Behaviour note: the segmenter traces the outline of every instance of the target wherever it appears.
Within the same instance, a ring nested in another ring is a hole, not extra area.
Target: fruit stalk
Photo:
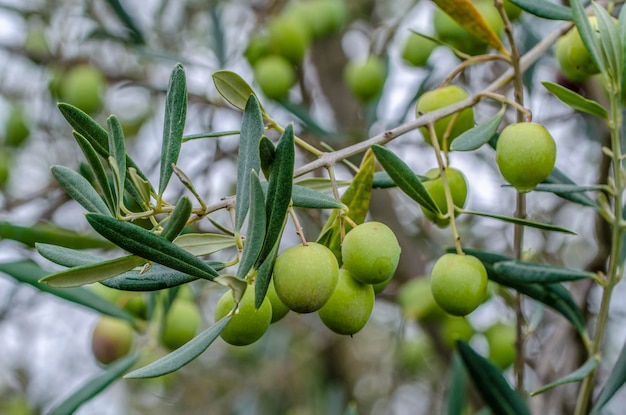
[[[600,308],[597,319],[596,328],[591,345],[590,355],[600,355],[602,342],[606,329],[613,290],[619,281],[623,268],[620,263],[619,256],[621,250],[623,234],[622,203],[622,198],[624,191],[624,183],[622,177],[622,154],[621,145],[622,133],[621,128],[622,124],[621,101],[620,94],[621,88],[609,88],[610,94],[610,119],[608,123],[611,137],[611,153],[613,189],[613,212],[611,224],[611,253],[606,282],[603,291]],[[583,380],[576,405],[575,415],[582,415],[586,413],[589,405],[595,382],[596,370]]]

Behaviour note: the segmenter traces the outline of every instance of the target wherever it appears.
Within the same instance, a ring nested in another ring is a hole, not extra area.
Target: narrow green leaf
[[[236,73],[225,70],[221,70],[213,73],[212,76],[213,81],[217,90],[224,99],[232,105],[240,110],[244,110],[249,97],[254,94],[254,92],[248,83]]]
[[[259,266],[258,268],[254,286],[255,292],[255,305],[256,309],[260,308],[265,297],[270,284],[273,271],[273,269],[280,245],[280,240],[277,240],[274,246],[269,254]]]
[[[601,52],[597,34],[592,28],[581,0],[576,0],[571,2],[570,6],[571,6],[573,18],[583,43],[588,51],[594,62],[602,74],[606,71],[606,66],[603,58]]]
[[[268,178],[270,177],[271,169],[275,156],[275,147],[271,140],[266,136],[262,136],[261,140],[259,144],[259,154],[261,165],[261,169],[265,177]]]
[[[226,235],[211,233],[190,233],[188,234],[180,235],[173,241],[176,245],[196,256],[204,256],[235,246],[236,244],[234,237]]]
[[[315,209],[347,209],[346,205],[332,197],[319,191],[302,186],[293,185],[292,196],[293,206],[297,207]]]
[[[464,210],[463,211],[464,214],[474,215],[478,216],[487,217],[507,222],[535,228],[548,231],[560,232],[569,234],[576,235],[576,232],[559,226],[541,223],[523,219],[499,215],[485,212],[481,212]]]
[[[508,383],[498,368],[493,364],[473,350],[468,344],[460,340],[456,340],[457,349],[473,381],[476,388],[484,400],[494,413],[501,415],[532,415],[525,402],[520,396]]]
[[[149,182],[141,177],[137,172],[135,168],[129,166],[127,176],[140,197],[141,202],[146,206],[148,206],[150,201],[151,193],[151,186]]]
[[[189,274],[174,270],[159,264],[152,264],[150,268],[146,271],[142,270],[140,271],[134,270],[125,273],[113,278],[101,281],[102,284],[115,289],[127,291],[157,291],[177,287],[183,284],[197,280],[198,278]],[[218,271],[224,268],[224,263],[216,261],[208,261],[208,263],[214,270]]]
[[[599,414],[603,407],[611,400],[618,390],[620,390],[626,381],[626,343],[624,343],[617,360],[602,389],[595,401],[590,415],[595,415]]]
[[[51,171],[54,176],[66,193],[88,211],[110,216],[111,214],[106,204],[88,181],[78,173],[68,167],[62,166],[52,166]]]
[[[29,261],[18,261],[20,262],[0,263],[0,272],[5,273],[20,282],[30,285],[43,292],[51,294],[61,299],[86,307],[99,313],[123,319],[133,324],[136,319],[126,311],[109,302],[90,290],[83,287],[61,289],[50,287],[48,285],[39,283],[40,279],[51,273],[43,269],[33,262]]]
[[[192,205],[188,197],[181,197],[165,223],[160,235],[163,238],[167,239],[168,241],[172,241],[177,237],[187,224],[192,211]]]
[[[536,16],[552,20],[572,20],[572,12],[570,8],[547,0],[509,0],[514,4],[526,11]]]
[[[598,207],[597,203],[584,193],[558,192],[553,192],[558,196],[562,198],[581,205],[596,208]],[[557,168],[555,168],[550,175],[543,183],[550,184],[557,184],[576,185],[576,183],[567,176],[561,171]]]
[[[80,406],[100,393],[115,381],[119,379],[140,360],[141,353],[134,353],[119,359],[111,364],[101,373],[89,380],[67,398],[48,413],[48,415],[68,415],[74,413]]]
[[[148,365],[127,374],[124,378],[149,378],[161,376],[176,371],[198,357],[201,354],[214,342],[222,331],[230,321],[231,317],[226,316],[199,334],[187,343],[164,357]]]
[[[559,184],[543,183],[536,186],[535,191],[549,192],[557,194],[560,193],[578,193],[590,191],[598,191],[603,190],[607,187],[604,185],[587,185],[565,184]]]
[[[295,155],[293,125],[289,124],[282,134],[276,149],[276,153],[272,165],[269,180],[266,201],[266,233],[262,249],[257,258],[256,265],[261,264],[267,257],[270,253],[276,241],[281,238],[286,215],[291,201]]]
[[[503,107],[497,114],[488,120],[464,132],[453,141],[450,149],[454,151],[471,151],[477,149],[488,142],[496,132],[504,116],[506,107]]]
[[[94,229],[103,236],[120,247],[135,255],[202,279],[210,280],[219,275],[214,269],[198,258],[169,241],[154,234],[138,226],[101,215],[91,213],[86,215],[87,220]]]
[[[558,312],[570,322],[582,336],[586,336],[586,323],[581,311],[576,303],[567,289],[558,283],[548,284],[527,283],[525,284],[516,283],[510,280],[501,278],[494,270],[494,265],[499,262],[508,261],[513,259],[503,255],[475,249],[464,248],[463,251],[467,254],[474,256],[481,260],[485,266],[490,280],[513,289],[538,301],[552,308]],[[449,248],[448,252],[455,252],[455,248]]]
[[[626,234],[622,233],[622,239],[621,248],[618,256],[618,260],[620,264],[624,264],[624,261],[626,261]],[[626,205],[622,205],[622,219],[626,221]]]
[[[581,381],[591,374],[598,366],[600,362],[600,358],[597,356],[592,356],[580,367],[571,373],[556,381],[548,384],[530,393],[530,396],[534,396],[556,387],[566,384],[577,382]]]
[[[552,82],[545,81],[541,84],[558,99],[573,109],[582,112],[605,119],[608,119],[608,112],[602,105],[595,101],[586,98],[568,88]]]
[[[76,131],[72,131],[75,139],[79,145],[89,165],[93,171],[97,182],[103,195],[104,200],[107,204],[111,213],[116,211],[117,202],[112,191],[103,165],[97,153],[90,142],[86,138]]]
[[[106,259],[81,251],[44,243],[37,243],[35,246],[40,255],[54,263],[67,267],[74,267],[98,263],[103,261]]]
[[[113,172],[116,179],[115,184],[116,197],[118,202],[118,206],[116,206],[116,212],[119,213],[119,207],[123,201],[124,187],[126,180],[126,159],[125,138],[121,124],[115,115],[111,115],[107,120],[108,130],[109,161]]]
[[[39,223],[28,226],[23,226],[15,225],[5,221],[0,221],[0,239],[10,239],[32,247],[38,242],[49,243],[77,249],[87,249],[100,248],[109,249],[114,248],[114,245],[95,234],[91,234],[81,233],[63,228],[51,223]]]
[[[267,219],[265,207],[265,199],[259,178],[255,170],[250,171],[250,178],[247,182],[249,185],[249,198],[250,212],[248,224],[248,232],[237,273],[238,278],[243,279],[254,265],[259,254],[262,248],[266,232],[266,225]]]
[[[605,8],[593,2],[592,7],[597,20],[599,35],[599,40],[601,55],[605,61],[605,65],[607,70],[607,74],[614,86],[618,88],[622,78],[624,54],[622,42],[618,28],[614,19]]]
[[[623,39],[626,39],[626,8],[622,7],[619,14],[618,18],[618,22],[619,36],[622,41],[622,48],[626,49],[626,41]],[[626,88],[626,64],[623,64],[623,67],[621,75],[621,97],[623,98],[625,94],[623,93]],[[624,50],[622,52],[625,59],[626,59],[626,50]]]
[[[103,261],[95,264],[89,264],[75,267],[49,275],[41,279],[40,281],[52,287],[61,288],[75,287],[83,285],[97,282],[114,277],[146,263],[145,259],[132,255]]]
[[[341,197],[341,202],[348,207],[348,215],[353,222],[360,224],[364,222],[369,209],[376,164],[375,161],[374,153],[368,150],[362,160],[358,172],[353,179],[350,185],[346,190]],[[326,246],[331,250],[341,265],[341,232],[338,211],[333,211],[319,235],[317,242]],[[344,223],[346,233],[353,228],[348,223]]]
[[[261,165],[259,153],[259,144],[264,132],[264,126],[260,108],[257,99],[253,94],[249,96],[243,115],[238,154],[237,177],[237,186],[235,220],[235,231],[239,232],[244,222],[249,207],[250,187],[249,183],[251,170],[260,171]]]
[[[379,145],[373,145],[372,149],[378,160],[389,175],[401,190],[420,205],[435,213],[441,213],[428,192],[425,188],[420,180],[404,162],[391,151],[384,147]]]
[[[589,278],[594,278],[598,277],[594,273],[552,265],[537,263],[533,263],[513,260],[511,261],[505,261],[494,264],[494,270],[501,278],[506,279],[519,284],[533,283],[546,284],[563,282]]]
[[[183,136],[183,142],[199,139],[206,138],[219,138],[223,137],[228,136],[240,135],[240,131],[236,130],[229,130],[231,131],[208,132],[193,134]]]
[[[125,26],[129,34],[129,39],[132,43],[139,44],[144,44],[145,42],[144,38],[139,28],[135,22],[133,18],[123,7],[119,0],[107,0],[107,1],[119,19]]]
[[[447,408],[446,415],[463,415],[465,407],[466,399],[467,378],[462,361],[458,353],[454,353],[452,361],[452,370],[450,378],[447,403]]]
[[[162,144],[160,174],[158,195],[162,195],[170,179],[173,172],[172,165],[177,163],[182,143],[187,107],[187,91],[185,71],[182,64],[177,63],[172,71],[166,96],[166,102],[163,137]]]
[[[331,180],[327,178],[317,177],[311,177],[294,182],[294,187],[297,186],[305,187],[320,192],[330,192],[333,190],[333,186]],[[350,185],[351,181],[345,180],[337,180],[336,183],[337,187],[340,188],[345,187]],[[379,172],[386,174],[385,172]],[[395,186],[395,183],[392,184]]]

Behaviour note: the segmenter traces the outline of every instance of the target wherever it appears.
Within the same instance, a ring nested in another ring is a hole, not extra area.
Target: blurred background
[[[431,1],[395,0],[316,1],[258,0],[148,0],[144,1],[104,0],[1,0],[0,5],[0,261],[32,259],[51,271],[57,268],[37,255],[27,234],[15,227],[33,228],[59,239],[60,230],[90,232],[81,207],[69,199],[49,173],[50,165],[64,165],[80,171],[83,157],[55,103],[62,101],[76,105],[105,126],[108,115],[117,114],[123,126],[129,152],[151,179],[158,180],[165,97],[169,76],[176,62],[185,64],[189,96],[186,136],[239,129],[242,113],[224,101],[216,91],[210,75],[221,68],[236,72],[254,87],[268,113],[283,126],[293,121],[298,135],[320,149],[343,148],[415,118],[415,99],[424,91],[434,88],[461,62],[447,47],[437,47],[421,62],[408,62],[404,50],[412,29],[432,36],[435,7]],[[493,285],[493,297],[466,319],[428,315],[429,297],[422,287],[433,263],[453,241],[449,230],[436,227],[407,196],[393,190],[374,190],[369,218],[387,223],[396,233],[402,246],[401,262],[395,277],[378,298],[368,326],[352,337],[338,336],[324,327],[316,315],[288,315],[254,345],[236,348],[218,340],[201,357],[177,373],[155,380],[121,380],[79,409],[78,414],[330,414],[431,414],[443,412],[450,382],[451,346],[461,336],[487,355],[489,351],[488,330],[495,325],[511,326],[515,317],[506,303],[511,294]],[[101,369],[90,351],[91,332],[99,315],[29,288],[0,273],[0,414],[43,414]],[[579,184],[594,184],[603,174],[601,145],[607,133],[592,119],[572,112],[541,88],[540,80],[558,81],[601,101],[603,87],[594,79],[575,85],[564,80],[550,51],[525,74],[526,106],[532,110],[533,120],[546,125],[558,143],[557,167]],[[605,237],[591,212],[544,192],[528,195],[529,218],[565,226],[579,233],[575,236],[528,230],[525,247],[526,257],[561,265],[586,268],[606,255]],[[579,366],[581,347],[562,318],[529,301],[525,306],[532,330],[528,343],[530,390]],[[235,192],[238,135],[190,140],[184,144],[178,164],[208,204]],[[267,53],[267,32],[282,18],[301,28],[317,18],[315,8],[323,15],[339,9],[337,22],[307,39],[304,56],[291,62],[294,79],[286,96],[262,87],[257,61]],[[491,147],[476,152],[451,154],[451,165],[463,171],[469,181],[468,209],[512,215],[516,193],[499,176]],[[468,215],[458,218],[463,246],[512,253],[512,225]],[[384,90],[372,100],[352,93],[343,77],[346,66],[370,56],[378,57],[384,69]],[[389,144],[419,175],[436,166],[435,154],[415,130]],[[526,51],[560,24],[523,14],[513,23],[521,51]],[[470,67],[453,81],[473,93],[480,91],[507,68],[497,61]],[[203,313],[202,328],[211,324],[215,302],[223,290],[210,283],[191,283],[193,299]],[[573,389],[564,387],[533,401],[564,414]],[[315,240],[329,212],[299,211],[307,238]],[[589,285],[571,286],[580,303],[591,313],[597,305]],[[623,341],[623,329],[609,330],[607,366]],[[476,122],[488,120],[500,107],[483,102],[476,107]],[[283,247],[297,243],[294,228],[286,228]],[[186,190],[174,180],[167,193],[174,199]],[[298,3],[318,4],[298,16],[293,10]],[[338,179],[350,179],[352,172],[338,164]],[[199,232],[216,229],[207,220],[196,225]],[[299,152],[297,166],[313,159],[312,155]],[[615,323],[621,319],[625,308],[616,303]],[[481,402],[472,395],[471,406],[478,411]],[[361,155],[350,160],[358,165]]]

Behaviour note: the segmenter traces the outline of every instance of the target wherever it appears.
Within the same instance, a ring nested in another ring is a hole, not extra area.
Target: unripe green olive
[[[457,316],[464,316],[475,310],[486,298],[488,281],[486,269],[480,260],[473,256],[448,253],[439,258],[436,262],[431,272],[431,290],[434,298],[438,305],[450,314]]]
[[[571,33],[567,38],[569,41],[569,63],[577,70],[588,75],[598,74],[600,71],[583,42],[578,30],[576,27],[572,29]],[[596,16],[589,16],[589,22],[593,30],[596,34],[598,31],[598,24]]]
[[[223,340],[232,345],[241,346],[252,344],[262,337],[267,330],[272,320],[272,306],[267,296],[263,301],[259,309],[255,309],[255,299],[254,286],[249,285],[243,295],[238,306],[238,311],[232,316],[231,320],[220,334]],[[215,321],[220,320],[233,310],[235,306],[235,301],[231,291],[229,290],[222,295],[217,304],[214,313]]]
[[[263,92],[268,98],[279,100],[287,98],[289,90],[294,84],[296,80],[295,72],[291,63],[281,56],[275,55],[271,55],[258,59],[254,66],[254,71],[255,79]]]
[[[489,327],[484,334],[489,346],[489,353],[488,358],[501,369],[505,369],[515,362],[516,352],[515,344],[516,338],[516,328],[512,325],[501,322],[498,322]]]
[[[456,340],[462,340],[465,342],[469,342],[472,337],[476,332],[468,320],[464,317],[451,316],[449,315],[442,319],[440,327],[440,337],[443,343],[449,347],[454,348]]]
[[[473,107],[468,107],[457,113],[451,114],[440,119],[434,123],[434,127],[437,137],[440,149],[444,151],[448,150],[453,140],[461,134],[474,126],[474,112]],[[416,115],[419,117],[422,113],[426,113],[440,109],[464,100],[469,97],[468,93],[463,89],[455,85],[449,85],[426,92],[419,97],[416,106]],[[420,130],[426,142],[431,144],[431,140],[430,133],[426,127],[422,127]],[[446,139],[445,134],[449,127],[450,129],[449,134]],[[449,126],[454,118],[454,124],[450,128]]]
[[[275,323],[285,317],[289,313],[289,308],[281,301],[276,292],[273,280],[269,284],[266,296],[269,300],[272,308],[272,318],[271,323]]]
[[[6,188],[10,178],[12,165],[12,159],[10,154],[2,148],[0,146],[0,189],[4,189]]]
[[[298,21],[307,28],[311,38],[320,38],[331,35],[338,32],[347,20],[348,14],[348,8],[344,0],[306,0],[299,2],[292,2],[285,11],[285,15],[292,19]]]
[[[298,313],[308,313],[320,309],[328,300],[336,287],[338,279],[338,265],[337,260],[333,253],[326,246],[316,243],[310,242],[306,245],[297,245],[287,248],[278,256],[274,266],[273,279],[276,292],[279,298],[289,309]]]
[[[556,145],[552,137],[545,127],[537,123],[523,122],[509,125],[503,129],[499,136],[496,148],[496,162],[503,177],[520,192],[526,192],[531,190],[548,177],[554,168],[556,156]]]
[[[337,285],[329,300],[318,310],[318,314],[323,323],[330,329],[338,334],[347,335],[352,335],[360,331],[368,321],[373,309],[375,296],[373,287],[369,284],[364,284],[354,279],[347,270],[340,269]]]
[[[431,40],[415,33],[411,32],[406,39],[403,46],[401,55],[404,61],[413,66],[418,67],[425,66],[432,51],[439,45]]]
[[[87,113],[94,113],[102,107],[106,85],[106,81],[99,69],[90,65],[84,64],[72,68],[66,72],[61,82],[60,98],[64,101],[77,107]]]
[[[271,51],[284,57],[293,64],[297,64],[301,62],[305,54],[310,42],[309,35],[306,28],[299,21],[288,16],[279,16],[268,22],[268,38],[269,46]]]
[[[21,147],[26,141],[30,134],[30,129],[27,123],[22,109],[18,106],[13,106],[10,111],[5,127],[5,139],[4,144],[9,147]]]
[[[520,7],[516,5],[509,0],[504,0],[503,3],[505,11],[510,20],[513,21],[518,20],[521,15],[523,11]]]
[[[269,41],[269,37],[261,35],[257,35],[250,38],[249,42],[245,51],[244,50],[244,55],[251,66],[254,66],[258,60],[268,55],[270,50]]]
[[[569,51],[571,42],[572,30],[558,39],[555,49],[555,55],[562,73],[567,79],[573,82],[581,82],[588,78],[589,74],[583,72],[574,66],[570,61],[570,55]]]
[[[439,320],[445,313],[437,303],[434,298],[431,289],[430,279],[427,277],[417,277],[406,282],[402,285],[398,293],[397,301],[402,311],[404,318],[428,322]]]
[[[386,73],[385,64],[379,57],[371,55],[365,60],[358,60],[349,62],[344,69],[344,78],[350,92],[358,99],[363,102],[367,102],[379,96],[383,89]]]
[[[201,320],[200,312],[196,304],[190,301],[176,299],[171,305],[166,316],[161,337],[162,344],[171,350],[175,350],[194,338],[198,330]]]
[[[391,229],[383,223],[372,221],[358,225],[347,233],[341,245],[341,253],[344,268],[348,270],[353,278],[365,284],[375,284],[385,281],[393,276],[398,264],[401,251],[401,248],[395,235]]]
[[[133,330],[131,326],[127,321],[108,316],[102,316],[95,326],[92,335],[92,351],[97,361],[106,365],[128,354],[131,349],[133,341]]]
[[[423,181],[424,186],[439,209],[443,214],[447,213],[448,208],[442,179],[438,168],[434,168],[426,172],[425,176],[432,180]],[[446,177],[451,191],[453,202],[456,207],[464,208],[467,197],[467,183],[465,177],[462,172],[456,169],[448,167],[446,170]],[[420,207],[426,217],[442,228],[448,226],[451,220],[440,218],[434,213],[420,205]],[[455,216],[459,214],[455,212]]]

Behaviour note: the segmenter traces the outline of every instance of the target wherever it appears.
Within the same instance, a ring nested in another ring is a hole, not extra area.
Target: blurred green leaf
[[[236,245],[234,237],[226,235],[211,233],[190,233],[178,236],[174,241],[175,244],[189,252],[195,256],[203,256],[211,254]]]
[[[213,73],[212,76],[213,81],[217,90],[225,100],[235,107],[243,111],[250,96],[250,95],[254,95],[254,92],[247,82],[237,74],[233,72],[225,70],[221,70]],[[262,105],[260,106],[263,113]]]
[[[293,206],[302,208],[321,209],[347,209],[347,206],[341,202],[330,196],[313,189],[297,185],[293,185],[292,196]]]
[[[579,193],[589,191],[596,191],[603,190],[607,187],[604,185],[587,185],[565,184],[558,184],[542,183],[537,185],[534,191],[538,191],[554,193]]]
[[[240,135],[240,131],[236,130],[229,130],[231,131],[208,132],[193,134],[183,136],[183,142],[199,139],[206,138],[219,138],[223,137],[228,136]]]
[[[583,43],[601,73],[606,72],[606,66],[601,54],[600,47],[597,36],[590,23],[586,12],[581,0],[576,0],[571,2],[570,6],[572,10],[573,19],[575,23]]]
[[[95,293],[83,287],[58,289],[39,283],[40,279],[51,273],[42,269],[35,263],[31,261],[18,261],[20,262],[0,263],[0,271],[12,277],[22,283],[28,284],[43,292],[49,293],[61,299],[66,300],[93,310],[99,313],[108,315],[126,320],[134,324],[135,318],[127,312],[101,297]]]
[[[434,213],[441,213],[428,192],[420,180],[402,160],[391,151],[384,147],[379,145],[373,145],[372,149],[378,160],[385,170],[401,190],[408,196],[422,206]]]
[[[309,132],[318,136],[327,137],[331,136],[331,133],[327,130],[314,119],[309,110],[305,105],[297,104],[287,100],[281,100],[277,102],[288,111],[302,122],[304,129]]]
[[[572,10],[568,7],[546,0],[510,0],[510,2],[518,6],[524,10],[536,16],[552,20],[572,20]]]
[[[556,387],[566,384],[571,383],[582,381],[584,379],[588,376],[596,369],[600,362],[600,358],[597,356],[592,356],[580,367],[571,373],[560,379],[556,381],[543,386],[540,388],[530,393],[530,396],[534,396]]]
[[[458,339],[456,343],[458,351],[473,381],[475,387],[494,413],[501,415],[532,415],[525,402],[520,396],[508,383],[498,368],[486,359],[477,353],[466,343]]]
[[[294,182],[294,187],[299,186],[304,187],[321,192],[332,192],[333,188],[331,180],[327,178],[317,177],[310,177],[308,178],[299,180],[296,182]],[[345,180],[337,180],[336,184],[338,188],[345,187],[350,185],[351,181]],[[395,186],[395,183],[392,185]]]
[[[181,197],[165,223],[161,232],[160,236],[172,242],[181,232],[186,226],[192,211],[192,205],[188,197]]]
[[[98,263],[103,261],[106,259],[88,253],[55,245],[44,243],[37,243],[35,246],[40,255],[54,263],[67,267],[73,267]]]
[[[51,171],[56,179],[69,196],[77,202],[89,212],[94,212],[109,216],[111,215],[109,208],[89,182],[81,175],[68,167],[62,166],[52,166]]]
[[[250,173],[250,179],[246,181],[249,185],[249,195],[248,199],[250,208],[248,226],[248,231],[237,273],[237,278],[244,279],[247,274],[253,266],[262,248],[266,232],[266,223],[267,219],[265,207],[265,199],[259,178],[256,172],[253,169]]]
[[[91,226],[100,234],[121,248],[135,255],[202,279],[210,280],[219,275],[216,271],[200,259],[169,241],[135,225],[97,214],[89,213],[86,217]]]
[[[496,132],[504,116],[506,106],[502,106],[504,107],[494,116],[488,120],[466,131],[457,137],[452,143],[450,149],[454,151],[471,151],[477,149],[488,142]]]
[[[599,35],[600,56],[604,59],[604,64],[606,68],[608,77],[617,91],[621,82],[624,65],[624,53],[622,41],[617,25],[614,19],[604,7],[593,2],[592,7],[597,20]]]
[[[97,282],[114,277],[146,263],[145,259],[132,255],[107,260],[94,264],[89,264],[75,267],[48,275],[39,280],[44,283],[52,287],[61,288],[75,287]]]
[[[505,261],[494,264],[494,270],[502,279],[506,279],[518,284],[533,283],[546,284],[563,282],[589,278],[597,278],[596,274],[590,272],[568,268],[545,264],[513,260],[509,261]]]
[[[102,284],[112,288],[127,291],[157,291],[177,287],[181,285],[198,279],[197,277],[178,271],[172,269],[159,264],[152,264],[149,269],[140,271],[134,270],[106,280],[101,281]],[[210,261],[206,262],[214,269],[218,271],[224,268],[224,263],[216,261]]]
[[[83,404],[97,395],[114,382],[119,379],[131,368],[138,362],[141,355],[140,353],[134,353],[121,358],[107,366],[103,372],[89,380],[67,398],[48,413],[48,415],[68,415],[73,413]]]
[[[555,191],[554,194],[562,198],[584,206],[596,208],[598,207],[597,203],[584,193],[576,193]],[[567,176],[561,171],[557,168],[555,168],[550,175],[544,182],[545,184],[562,185],[576,185],[576,183]],[[538,187],[542,186],[544,184],[540,184]]]
[[[235,231],[238,233],[243,225],[249,206],[251,171],[259,172],[261,167],[259,152],[259,144],[264,132],[264,126],[260,108],[257,100],[254,95],[250,95],[243,113],[243,116],[238,154],[237,171],[237,186],[235,218]]]
[[[196,358],[206,350],[216,339],[230,321],[231,317],[226,316],[199,334],[194,338],[179,348],[160,359],[146,366],[126,374],[125,378],[149,378],[161,376],[176,371]]]
[[[145,42],[144,38],[139,28],[136,24],[132,16],[128,14],[121,4],[119,0],[107,0],[107,1],[119,19],[125,26],[130,36],[130,41],[135,44],[144,44]]]
[[[458,353],[454,353],[452,357],[452,369],[450,379],[447,402],[447,408],[446,415],[463,415],[466,399],[467,378],[462,361]]]
[[[49,243],[77,249],[87,249],[100,248],[109,249],[114,248],[114,245],[95,234],[91,235],[66,229],[51,223],[41,223],[28,226],[18,226],[5,221],[0,221],[0,239],[10,239],[32,247],[38,242]]]
[[[484,212],[471,211],[467,210],[462,210],[465,214],[478,216],[487,217],[511,223],[544,230],[549,231],[560,232],[569,234],[576,235],[576,232],[565,228],[554,225],[546,224],[518,218],[505,216]]]
[[[182,142],[187,110],[187,89],[185,71],[182,63],[177,63],[172,71],[166,96],[166,102],[161,157],[159,188],[158,193],[160,198],[168,184],[173,172],[172,164],[177,164]]]
[[[600,393],[595,400],[593,407],[589,415],[598,415],[602,409],[614,396],[622,387],[626,381],[626,343],[624,343],[617,360],[612,369]]]
[[[89,165],[93,171],[97,182],[103,195],[104,200],[107,204],[111,213],[116,211],[117,202],[112,191],[103,165],[95,150],[91,144],[86,138],[76,131],[72,131],[75,139],[79,145]]]
[[[545,81],[541,84],[557,98],[570,107],[575,110],[605,119],[608,119],[608,112],[602,105],[595,101],[586,98],[568,88],[552,82]]]

